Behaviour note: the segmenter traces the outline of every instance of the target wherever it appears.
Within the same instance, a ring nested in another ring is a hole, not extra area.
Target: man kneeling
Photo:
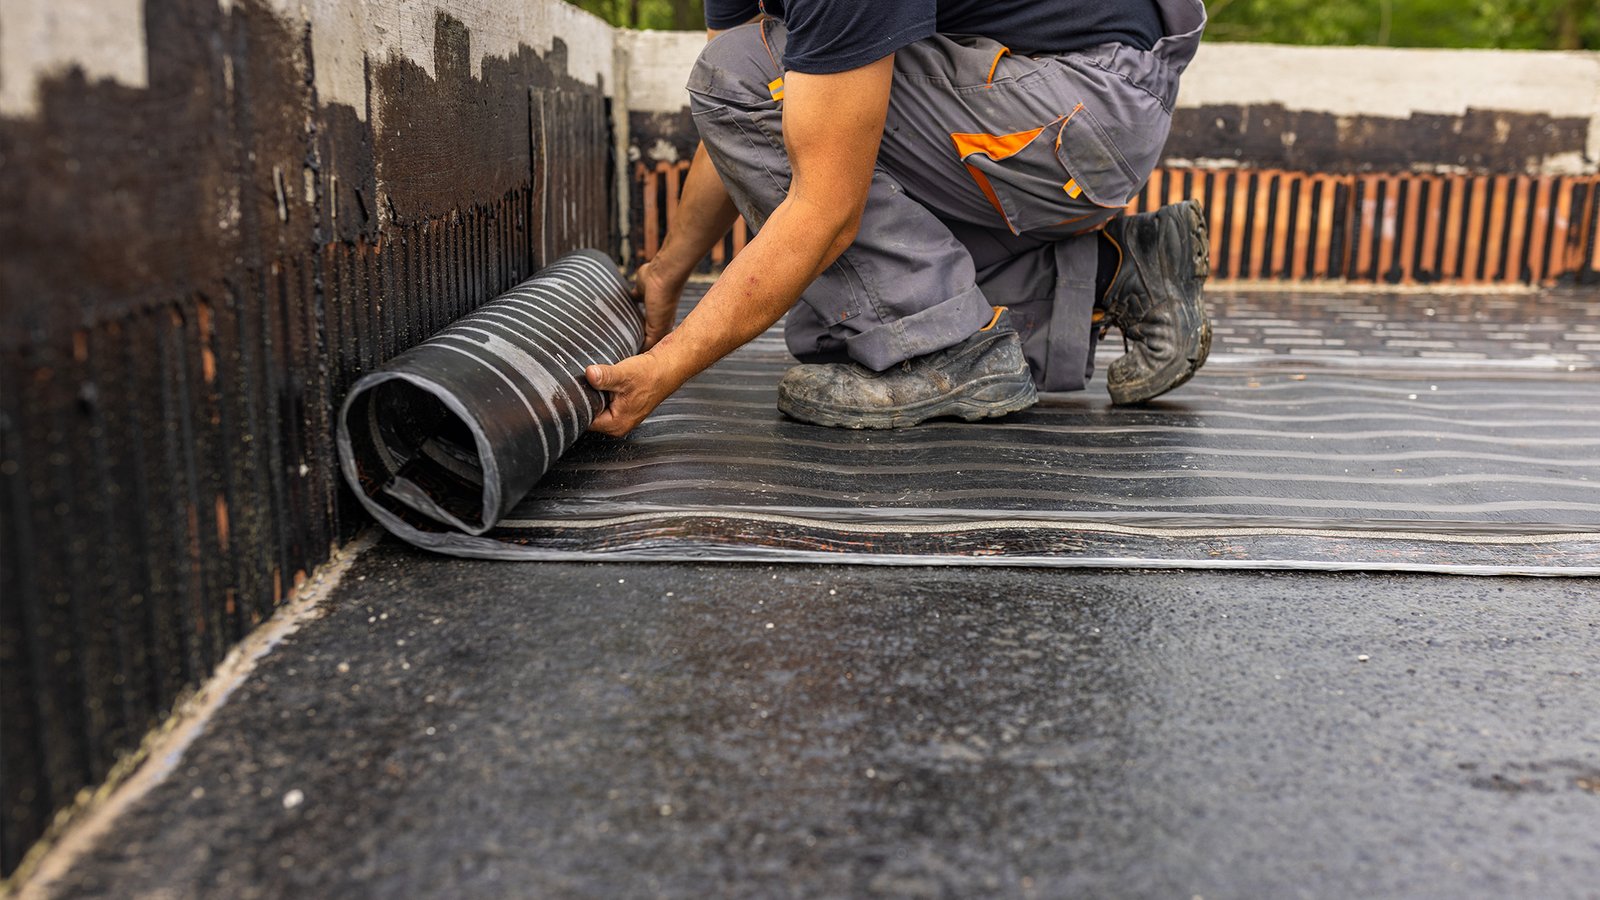
[[[1115,324],[1129,349],[1107,369],[1108,390],[1118,405],[1144,402],[1186,382],[1204,362],[1212,334],[1201,294],[1210,258],[1203,216],[1192,200],[1133,217],[1120,214],[1155,168],[1168,134],[1180,75],[1195,53],[1206,18],[1201,0],[764,0],[706,0],[710,39],[687,84],[701,140],[679,201],[678,216],[656,257],[637,272],[647,320],[646,352],[585,374],[612,401],[591,427],[606,434],[625,435],[684,382],[788,314],[785,341],[799,361],[779,386],[779,409],[802,422],[853,428],[905,427],[941,415],[976,420],[1033,406],[1037,391],[1079,391],[1092,373],[1095,341]],[[675,331],[671,326],[688,275],[741,213],[757,233]]]

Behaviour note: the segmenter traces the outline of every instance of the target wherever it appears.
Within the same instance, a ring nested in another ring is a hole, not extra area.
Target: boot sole
[[[777,406],[785,415],[802,422],[838,428],[881,430],[910,427],[932,418],[953,417],[968,421],[999,417],[1023,410],[1037,404],[1037,393],[1030,379],[1019,384],[1009,379],[978,382],[970,396],[951,394],[889,411],[866,413],[840,408],[807,407],[801,410],[780,390]]]
[[[1176,359],[1142,379],[1113,385],[1108,383],[1108,389],[1114,405],[1133,405],[1151,400],[1184,384],[1191,379],[1208,358],[1212,337],[1212,328],[1202,292],[1198,300],[1200,325],[1198,330],[1195,352],[1187,357]],[[1185,204],[1185,213],[1189,221],[1192,257],[1191,261],[1193,277],[1203,285],[1210,273],[1207,226],[1197,203],[1188,200]]]

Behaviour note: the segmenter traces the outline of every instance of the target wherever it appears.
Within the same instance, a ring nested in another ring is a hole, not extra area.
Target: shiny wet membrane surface
[[[1103,371],[1084,393],[1047,395],[1037,407],[993,422],[936,421],[897,431],[854,431],[801,424],[775,410],[776,382],[792,361],[776,328],[695,379],[625,440],[590,437],[578,443],[487,538],[452,540],[452,551],[478,556],[545,559],[789,560],[842,562],[1369,569],[1559,574],[1600,574],[1600,304],[1576,290],[1499,295],[1213,292],[1217,339],[1210,362],[1189,384],[1143,407],[1113,408],[1103,389]],[[1102,368],[1121,351],[1113,331],[1099,353]]]

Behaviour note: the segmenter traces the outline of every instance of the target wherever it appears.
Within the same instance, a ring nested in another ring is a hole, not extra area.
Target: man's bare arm
[[[685,381],[770,327],[792,306],[806,287],[851,244],[859,228],[886,116],[893,69],[891,56],[853,71],[824,76],[791,72],[785,76],[784,135],[793,174],[789,193],[755,237],[680,326],[651,349],[612,366],[592,365],[585,373],[592,386],[611,394],[610,402],[590,428],[616,437],[627,433]]]

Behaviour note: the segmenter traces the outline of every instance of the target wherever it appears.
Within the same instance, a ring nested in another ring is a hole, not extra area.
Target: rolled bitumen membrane
[[[337,436],[342,472],[364,506],[388,530],[416,546],[448,552],[490,530],[576,441],[605,406],[605,396],[587,384],[583,372],[590,364],[611,364],[640,351],[644,325],[626,284],[607,255],[584,249],[565,257],[357,381],[341,409]]]

